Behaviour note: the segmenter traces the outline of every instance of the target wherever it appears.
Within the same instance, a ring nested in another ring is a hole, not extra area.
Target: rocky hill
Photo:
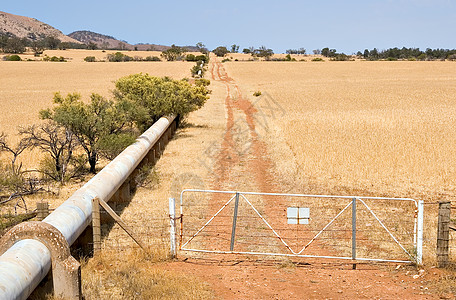
[[[76,31],[68,35],[63,34],[61,31],[51,26],[36,19],[12,14],[0,11],[0,35],[15,36],[21,38],[26,38],[32,41],[35,40],[39,40],[47,36],[52,36],[63,42],[68,42],[72,43],[85,44],[93,43],[97,45],[99,49],[139,50],[144,51],[149,50],[162,51],[171,48],[168,46],[144,43],[133,45],[121,40],[115,38],[111,36],[101,34],[89,31]],[[190,51],[194,51],[198,50],[194,46],[185,47]]]
[[[61,31],[51,26],[36,19],[31,18],[12,14],[0,11],[0,34],[4,34],[10,36],[16,36],[20,38],[26,38],[30,40],[37,40],[45,37],[46,36],[52,36],[58,39],[63,42],[80,43],[76,40],[63,34]]]
[[[93,32],[89,31],[76,31],[68,35],[68,36],[85,44],[94,43],[100,48],[106,49],[117,48],[122,48],[130,45],[128,43],[118,40],[114,37]]]
[[[97,44],[98,48],[105,49],[113,49],[138,50],[142,51],[149,50],[162,51],[167,49],[170,47],[166,46],[153,44],[140,44],[132,45],[125,41],[119,40],[111,36],[101,34],[89,31],[76,31],[68,35],[68,36],[81,42],[87,44],[92,43]]]

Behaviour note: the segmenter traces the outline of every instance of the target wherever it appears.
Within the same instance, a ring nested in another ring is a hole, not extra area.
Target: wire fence
[[[129,215],[123,217],[124,221],[133,231],[136,237],[140,239],[142,243],[151,249],[163,251],[167,251],[169,248],[170,237],[169,230],[169,215],[164,212],[158,215],[151,216],[150,213],[139,211],[133,216]],[[102,248],[120,252],[137,248],[140,248],[128,234],[117,224],[116,224],[106,212],[100,212],[102,220],[101,224]],[[115,210],[116,213],[122,217],[123,210]]]
[[[351,257],[353,248],[351,199],[323,198],[307,198],[286,196],[248,195],[246,201],[241,197],[239,202],[234,239],[233,251],[238,252],[273,253],[300,253],[304,255],[317,256]],[[361,258],[387,260],[410,260],[410,255],[416,255],[416,206],[414,201],[363,200],[365,204],[357,202],[356,211],[356,257]],[[177,222],[177,238],[178,248],[190,240],[184,248],[208,251],[230,251],[233,233],[233,223],[235,206],[234,199],[227,203],[233,196],[228,194],[214,194],[188,193],[184,198],[182,209],[182,225],[179,218]],[[145,245],[165,251],[169,251],[170,239],[170,227],[168,210],[153,214],[140,211],[124,220]],[[438,202],[425,202],[423,245],[424,264],[435,264]],[[112,222],[107,214],[102,212],[105,217],[101,227],[103,248],[121,252],[139,247],[118,225]],[[288,224],[287,211],[289,207],[309,208],[308,224]],[[450,239],[449,246],[450,262],[456,263],[456,231],[450,230]],[[186,252],[185,254],[201,258],[201,254]],[[122,217],[122,210],[115,210]]]

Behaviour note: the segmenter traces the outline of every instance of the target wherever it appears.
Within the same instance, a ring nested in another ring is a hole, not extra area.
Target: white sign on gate
[[[309,208],[297,207],[288,207],[287,210],[287,223],[290,224],[309,224],[310,214],[310,210]]]

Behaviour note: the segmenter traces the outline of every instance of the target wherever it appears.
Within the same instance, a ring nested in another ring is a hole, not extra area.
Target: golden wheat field
[[[110,92],[114,87],[114,81],[123,76],[141,72],[156,76],[168,76],[178,79],[190,76],[190,69],[194,63],[182,62],[130,62],[120,63],[100,62],[88,63],[83,61],[83,57],[92,55],[101,58],[107,54],[100,51],[76,50],[55,51],[44,52],[49,56],[64,56],[70,60],[66,62],[27,61],[13,62],[0,61],[0,117],[0,132],[5,132],[13,143],[19,139],[15,136],[18,126],[30,125],[39,121],[38,111],[51,106],[54,93],[61,92],[64,96],[68,93],[77,92],[81,94],[86,101],[91,93],[98,93],[107,97],[111,96]],[[20,156],[27,166],[37,163],[31,153],[27,152]],[[137,54],[155,55],[152,51]],[[130,55],[128,51],[123,52]]]
[[[228,74],[238,82],[246,95],[250,96],[256,91],[261,91],[264,97],[271,96],[270,106],[262,99],[257,100],[257,109],[265,116],[269,131],[264,130],[264,136],[274,148],[271,152],[281,176],[290,182],[304,182],[321,187],[322,191],[334,193],[334,189],[341,191],[348,190],[363,193],[430,200],[453,199],[456,192],[456,65],[451,62],[376,62],[356,61],[352,62],[230,62],[225,64]],[[276,110],[276,114],[271,114],[271,105]],[[279,146],[283,142],[287,147]]]

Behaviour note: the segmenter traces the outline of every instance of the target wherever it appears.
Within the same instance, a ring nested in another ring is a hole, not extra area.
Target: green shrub
[[[176,47],[173,43],[170,48],[164,51],[162,51],[161,56],[168,61],[174,61],[178,60],[178,61],[183,59],[186,51],[187,50],[181,47],[177,46]]]
[[[146,61],[161,61],[161,59],[159,57],[155,56],[148,56],[143,60]]]
[[[43,61],[58,62],[66,62],[66,59],[64,57],[60,56],[61,57],[54,56],[50,57],[46,55],[43,57]]]
[[[184,116],[189,113],[202,107],[208,98],[210,91],[206,88],[210,84],[209,80],[201,79],[197,79],[194,84],[189,83],[188,80],[174,80],[168,77],[154,77],[147,74],[140,73],[123,77],[115,82],[116,87],[114,94],[122,107],[128,107],[129,119],[134,121],[136,125],[141,131],[148,128],[162,116],[173,114]]]
[[[203,61],[206,65],[209,61],[209,56],[207,55],[199,55],[195,57],[196,61]]]
[[[5,56],[4,59],[6,61],[20,61],[22,60],[20,56],[18,55],[7,55],[9,56]]]
[[[335,61],[348,61],[350,60],[350,56],[347,55],[343,53],[337,54],[337,52],[332,58],[331,56],[330,60]]]
[[[262,92],[261,91],[257,91],[253,93],[253,96],[258,97],[262,95]]]
[[[132,61],[133,59],[133,58],[120,52],[115,52],[117,53],[111,53],[107,55],[107,58],[109,62],[125,62]]]
[[[398,59],[394,57],[389,57],[385,60],[390,61],[397,61]]]
[[[313,58],[312,61],[316,62],[320,62],[325,60],[319,57],[315,57],[317,58]]]
[[[223,57],[228,53],[229,53],[228,49],[227,48],[223,46],[220,46],[218,47],[212,51],[215,55],[219,57]]]
[[[89,62],[95,62],[96,60],[97,59],[93,56],[88,56],[84,58],[84,61]]]
[[[232,61],[228,58],[226,58],[221,61],[222,63]]]
[[[195,55],[193,54],[189,54],[187,55],[185,60],[187,61],[196,62],[197,60]]]
[[[450,61],[456,61],[456,54],[451,54],[453,55],[450,55],[446,58]]]

